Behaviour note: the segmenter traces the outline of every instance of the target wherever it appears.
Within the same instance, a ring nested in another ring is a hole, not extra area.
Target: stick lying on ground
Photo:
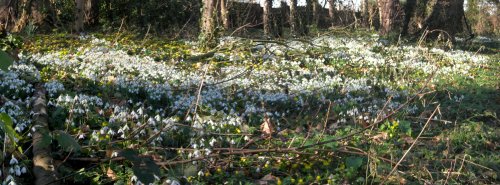
[[[46,103],[45,90],[43,86],[39,85],[35,94],[35,100],[33,101],[34,123],[32,134],[33,138],[33,162],[34,167],[33,171],[36,179],[35,184],[38,185],[56,184],[58,183],[53,183],[57,178],[55,174],[55,168],[54,170],[53,160],[50,153],[50,144],[44,143],[44,135],[49,134],[48,123],[48,115],[46,107]]]

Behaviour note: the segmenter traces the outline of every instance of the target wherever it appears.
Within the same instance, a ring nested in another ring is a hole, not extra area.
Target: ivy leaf
[[[55,138],[64,151],[69,152],[78,152],[82,149],[81,148],[77,141],[70,135],[65,132],[60,130],[55,130],[54,133]]]
[[[40,143],[40,147],[45,147],[49,146],[52,142],[52,137],[48,131],[46,131],[42,133],[42,138]]]
[[[13,124],[12,120],[7,113],[0,113],[0,129],[2,129],[12,142],[16,145],[15,139],[18,138],[18,134],[16,132],[13,128]]]
[[[359,157],[348,157],[346,160],[346,165],[348,168],[352,168],[357,169],[362,166],[363,162],[363,158]]]
[[[4,51],[0,50],[0,69],[4,71],[7,71],[9,66],[13,64],[14,60],[9,54]]]
[[[136,163],[140,162],[139,159],[138,153],[134,150],[130,149],[126,149],[120,152],[120,156],[122,156],[129,161],[133,162],[131,163]]]
[[[134,174],[138,179],[140,181],[144,184],[147,184],[154,183],[156,177],[160,177],[160,169],[158,165],[150,158],[144,157],[139,157],[139,153],[131,149],[126,149],[120,152],[120,156],[122,156],[129,161],[133,163],[133,165],[132,169]]]
[[[142,158],[141,163],[139,164],[134,164],[133,168],[132,169],[134,173],[135,176],[137,176],[138,180],[145,184],[155,183],[155,179],[160,177],[160,169],[158,165],[150,158]]]
[[[409,136],[413,135],[412,134],[411,123],[407,121],[400,121],[399,126],[400,131],[404,133]]]

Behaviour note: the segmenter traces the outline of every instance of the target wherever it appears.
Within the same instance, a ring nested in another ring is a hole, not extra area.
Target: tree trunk
[[[99,10],[99,0],[85,0],[84,9],[85,25],[94,26],[98,24]]]
[[[200,27],[201,32],[200,39],[201,46],[204,48],[211,47],[215,45],[216,36],[215,33],[215,20],[214,11],[215,13],[216,0],[203,0],[202,10],[201,29]]]
[[[452,40],[453,40],[455,34],[463,31],[465,19],[464,4],[464,0],[416,0],[416,8],[412,11],[405,12],[411,17],[406,20],[408,25],[401,32],[406,33],[416,36],[420,36],[426,29],[432,32],[427,36],[432,39],[436,38],[438,35],[442,34]]]
[[[14,5],[11,1],[5,0],[0,0],[0,33],[7,30],[9,25],[10,25],[10,22],[12,22],[12,16],[11,16],[13,9],[14,11],[13,5]]]
[[[335,0],[328,0],[329,17],[332,27],[335,23]]]
[[[272,0],[264,0],[263,13],[263,20],[264,34],[269,37],[271,37],[275,34],[272,33]]]
[[[314,0],[312,1],[313,17],[313,26],[314,24],[317,28],[319,26],[320,18],[320,12],[321,6],[318,1],[319,0]]]
[[[424,28],[431,30],[440,29],[448,33],[452,37],[457,33],[463,31],[463,26],[462,21],[464,17],[464,9],[463,5],[465,0],[436,0],[436,4],[432,7],[432,13],[427,17],[425,21]]]
[[[22,31],[25,26],[27,25],[29,18],[31,14],[32,2],[32,0],[19,0],[18,5],[21,10],[20,11],[20,16],[15,21],[15,25],[13,29],[12,28],[12,32],[18,32]]]
[[[401,32],[402,35],[404,36],[408,34],[408,29],[412,15],[414,14],[416,4],[416,0],[407,0],[405,6],[405,17],[403,22],[403,26]]]
[[[289,0],[289,4],[290,10],[289,19],[291,34],[294,35],[298,35],[299,33],[297,14],[297,0]]]
[[[362,18],[363,24],[364,26],[369,27],[369,0],[362,0],[362,14],[363,20]]]
[[[74,30],[78,32],[83,30],[84,23],[85,19],[85,4],[84,0],[75,0],[75,9],[74,16],[75,14]]]
[[[397,8],[399,5],[399,0],[378,0],[378,4],[380,20],[381,25],[379,31],[380,35],[386,35],[390,33],[391,32],[396,31],[397,13]]]
[[[220,10],[222,22],[223,26],[225,30],[229,30],[230,28],[229,14],[228,5],[228,0],[220,0],[219,5],[220,3]]]

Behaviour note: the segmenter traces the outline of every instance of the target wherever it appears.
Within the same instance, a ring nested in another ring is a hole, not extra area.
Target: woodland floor
[[[2,134],[4,157],[1,171],[4,183],[30,184],[33,180],[30,130],[36,115],[30,107],[37,85],[47,90],[47,104],[50,131],[43,143],[50,144],[60,184],[120,184],[141,183],[244,184],[494,184],[500,183],[500,68],[499,41],[480,37],[468,45],[462,44],[450,49],[446,44],[435,42],[422,44],[389,42],[372,33],[327,34],[313,38],[273,41],[228,37],[221,38],[220,45],[208,52],[199,51],[195,42],[169,40],[124,33],[105,35],[96,33],[85,35],[51,34],[26,37],[19,60],[13,64],[8,72],[0,71],[0,110],[12,118],[16,146],[9,141],[8,134]]]

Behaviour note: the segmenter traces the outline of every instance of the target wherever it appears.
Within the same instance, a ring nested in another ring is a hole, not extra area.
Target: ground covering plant
[[[291,39],[278,41],[256,40],[233,37],[221,37],[218,46],[206,54],[189,41],[170,41],[140,37],[124,33],[118,33],[112,37],[98,34],[70,36],[64,34],[36,35],[26,41],[18,60],[5,71],[0,71],[0,103],[3,155],[1,159],[3,183],[19,184],[32,182],[30,148],[32,123],[37,114],[30,110],[36,85],[41,85],[47,91],[50,132],[44,142],[51,143],[56,170],[61,177],[58,181],[65,184],[139,184],[144,183],[191,184],[349,184],[386,183],[392,184],[455,183],[489,184],[500,182],[500,132],[499,55],[431,45],[391,43],[375,34],[337,35],[328,34],[308,39]]]

